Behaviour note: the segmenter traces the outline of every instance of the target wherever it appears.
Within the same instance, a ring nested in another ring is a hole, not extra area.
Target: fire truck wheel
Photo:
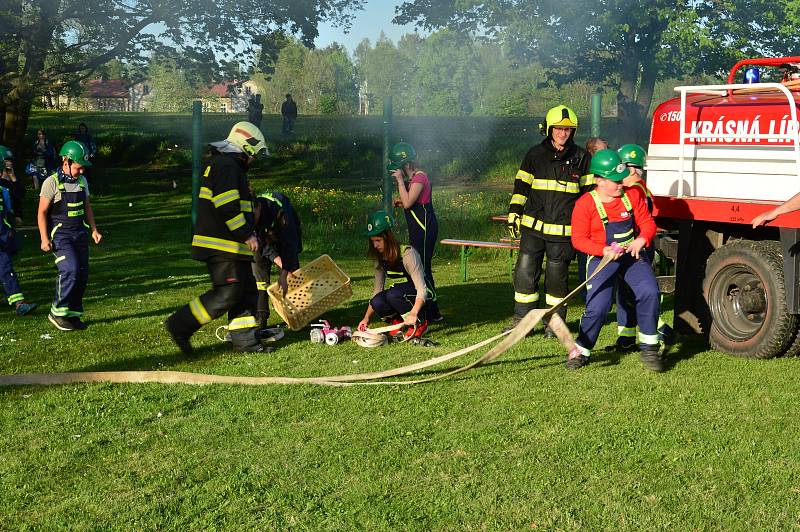
[[[792,341],[797,325],[794,315],[789,314],[785,295],[782,256],[777,242],[739,240],[730,242],[714,251],[707,261],[703,285],[704,297],[708,305],[712,319],[709,335],[711,347],[737,356],[755,358],[770,358],[781,355]]]
[[[788,357],[796,357],[800,355],[800,322],[793,335],[793,339],[783,354],[783,356]]]

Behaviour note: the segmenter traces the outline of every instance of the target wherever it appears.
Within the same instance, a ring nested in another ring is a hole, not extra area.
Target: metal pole
[[[392,96],[389,95],[384,98],[383,117],[383,154],[381,171],[383,176],[383,208],[387,213],[391,213],[393,208],[392,201],[392,180],[386,167],[389,161],[389,151],[391,148],[392,109]]]
[[[199,194],[203,143],[202,134],[202,102],[196,99],[192,106],[192,192],[191,215],[192,225],[194,228],[197,218],[197,205]]]
[[[600,137],[601,104],[601,94],[597,93],[591,95],[591,137]]]

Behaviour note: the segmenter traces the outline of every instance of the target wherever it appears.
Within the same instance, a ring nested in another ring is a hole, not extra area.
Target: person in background
[[[260,128],[263,117],[263,110],[264,106],[261,102],[261,94],[256,94],[249,97],[247,110],[248,112],[248,121]]]
[[[576,114],[568,107],[560,105],[549,109],[539,129],[545,139],[527,152],[515,177],[513,194],[509,203],[508,227],[512,236],[520,239],[520,250],[514,272],[514,312],[512,324],[507,329],[514,328],[528,312],[537,307],[540,297],[538,290],[544,259],[547,255],[545,278],[545,302],[548,308],[560,302],[568,293],[569,265],[576,253],[570,241],[572,210],[579,195],[587,189],[589,155],[573,141],[579,123]],[[567,310],[565,306],[556,311],[566,323]],[[545,326],[545,337],[552,338],[556,335]]]
[[[254,217],[259,246],[253,265],[253,271],[258,292],[258,300],[256,317],[260,331],[268,330],[269,306],[268,288],[270,283],[270,275],[273,263],[279,270],[278,283],[284,296],[288,291],[288,280],[292,273],[300,268],[299,255],[303,250],[300,220],[288,197],[281,193],[262,193],[255,199]],[[263,342],[267,335],[261,333]]]
[[[57,165],[55,149],[47,138],[46,133],[44,129],[37,129],[37,136],[33,146],[33,164],[37,171],[33,172],[31,176],[33,180],[34,189],[38,190],[41,184],[41,176],[48,176],[56,170]]]
[[[646,247],[650,244],[655,235],[656,225],[647,207],[644,196],[638,186],[624,191],[622,181],[630,172],[614,150],[605,149],[597,152],[591,161],[590,170],[596,179],[596,188],[577,200],[572,216],[572,242],[575,248],[590,256],[588,271],[594,272],[604,255],[612,255],[614,259],[587,284],[586,309],[580,321],[580,327],[575,349],[569,353],[566,362],[567,369],[578,369],[588,365],[590,358],[590,350],[594,347],[611,306],[614,284],[621,278],[635,293],[635,306],[639,328],[639,345],[642,363],[650,370],[659,372],[665,370],[665,363],[660,351],[657,324],[659,309],[659,289]]]
[[[91,178],[94,166],[95,159],[97,152],[96,144],[92,136],[89,132],[88,126],[84,122],[80,122],[78,129],[74,136],[76,140],[80,142],[85,146],[87,153],[87,160],[93,163],[91,167],[84,168],[84,176],[87,180]]]
[[[88,326],[80,319],[84,316],[83,298],[88,282],[89,258],[87,226],[96,245],[103,238],[97,228],[91,203],[88,185],[82,174],[85,167],[90,166],[84,145],[74,140],[65,143],[59,153],[62,158],[62,166],[42,183],[37,218],[41,242],[40,247],[43,252],[53,252],[58,275],[56,286],[56,294],[48,315],[49,321],[60,331],[84,330]]]
[[[438,222],[432,204],[432,189],[428,175],[416,166],[416,152],[412,145],[402,142],[394,145],[389,154],[387,169],[395,179],[398,187],[399,199],[393,204],[404,209],[409,236],[409,243],[422,258],[428,291],[428,298],[426,306],[426,320],[436,322],[443,320],[438,305],[438,299],[432,272],[432,260],[438,236]]]
[[[585,144],[585,148],[590,157],[594,155],[597,151],[608,148],[608,142],[604,139],[600,137],[590,137]],[[577,251],[576,254],[578,269],[578,282],[581,283],[586,279],[586,266],[588,258],[584,253]],[[586,296],[586,291],[585,287],[580,290],[580,296],[585,302]],[[595,183],[591,179],[587,179],[587,185]]]
[[[0,180],[0,281],[6,294],[9,304],[14,306],[17,315],[22,316],[28,314],[37,308],[37,304],[26,302],[24,295],[21,290],[18,279],[13,267],[12,258],[18,250],[19,246],[16,232],[16,228],[21,222],[21,208],[24,195],[24,185],[16,179],[13,167],[13,154],[7,147],[0,145],[0,158],[3,164]]]
[[[234,124],[225,140],[210,143],[211,155],[203,173],[191,248],[191,258],[205,263],[212,283],[212,288],[179,309],[166,320],[165,327],[171,338],[183,353],[188,354],[193,351],[190,341],[191,336],[204,325],[227,313],[229,321],[228,328],[234,350],[241,352],[268,352],[257,336],[256,310],[258,295],[252,268],[254,253],[259,249],[253,214],[253,199],[246,172],[257,156],[269,154],[263,134],[254,124],[244,121]]]
[[[283,119],[283,124],[282,131],[284,135],[294,133],[294,124],[297,118],[298,114],[297,106],[290,93],[285,94],[286,98],[281,107],[281,112]]]
[[[402,334],[406,339],[419,338],[427,331],[427,322],[420,318],[426,302],[427,292],[424,276],[424,268],[419,254],[412,246],[400,246],[396,239],[392,230],[394,223],[391,217],[386,211],[380,210],[370,215],[365,233],[369,240],[368,257],[375,261],[374,287],[373,293],[364,316],[357,327],[360,332],[367,329],[370,321],[374,315],[391,324],[403,324],[409,326],[405,333],[401,333],[399,329],[391,334],[397,338]]]

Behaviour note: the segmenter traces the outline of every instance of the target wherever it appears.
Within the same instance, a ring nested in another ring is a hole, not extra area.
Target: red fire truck
[[[647,159],[647,183],[654,196],[656,222],[674,236],[660,239],[660,249],[675,262],[675,324],[677,331],[706,334],[713,348],[739,356],[765,358],[800,354],[800,211],[780,216],[765,226],[753,229],[750,222],[755,216],[775,207],[800,191],[800,145],[798,111],[800,100],[800,57],[740,60],[731,70],[726,84],[676,87],[677,97],[661,104],[654,113]],[[746,73],[751,82],[762,71],[761,82],[772,76],[773,82],[735,83]]]

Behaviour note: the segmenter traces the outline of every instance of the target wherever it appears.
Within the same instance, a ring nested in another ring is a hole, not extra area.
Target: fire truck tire
[[[778,242],[738,240],[727,243],[713,252],[707,262],[703,284],[703,291],[712,319],[709,335],[710,344],[715,349],[738,356],[752,358],[771,358],[783,354],[792,342],[797,326],[796,317],[788,312],[785,293],[782,257]]]
[[[796,357],[800,355],[800,322],[798,325],[793,335],[793,338],[789,345],[785,351],[782,356],[789,357]]]

